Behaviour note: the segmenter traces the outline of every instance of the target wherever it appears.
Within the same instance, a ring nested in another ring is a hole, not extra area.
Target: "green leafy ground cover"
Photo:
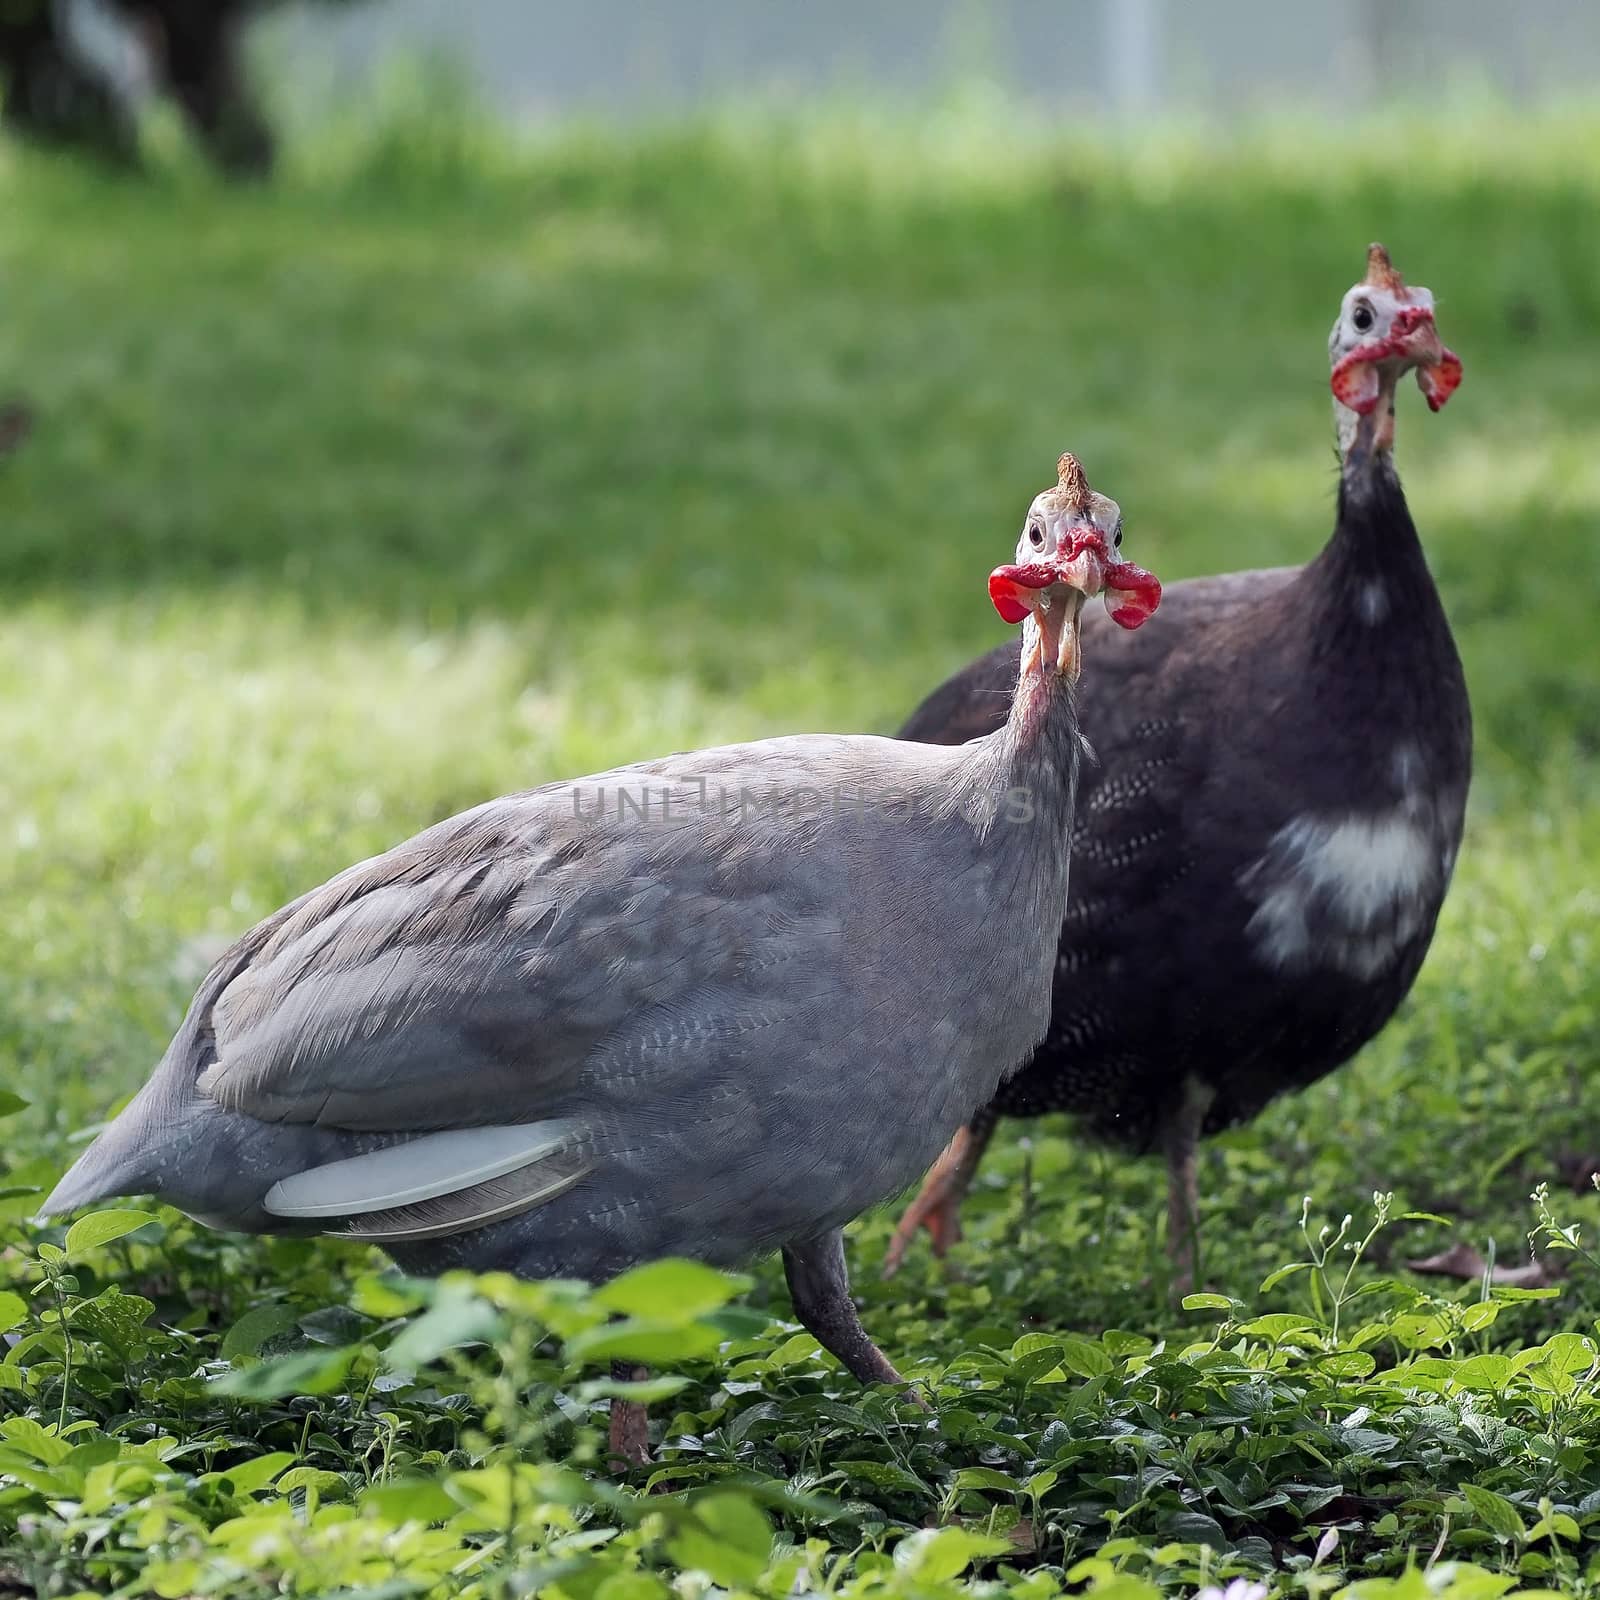
[[[1249,1579],[1286,1594],[1486,1600],[1514,1586],[1600,1591],[1600,1269],[1580,1254],[1559,1289],[1534,1294],[1415,1278],[1403,1263],[1458,1240],[1521,1261],[1541,1216],[1589,1241],[1600,1207],[1568,1160],[1599,1150],[1597,1001],[1600,510],[1600,123],[1588,114],[1327,135],[1265,130],[1224,148],[1167,136],[1126,151],[1036,134],[975,111],[927,123],[745,120],[625,137],[570,130],[521,151],[467,119],[390,117],[300,146],[276,189],[225,193],[177,162],[141,187],[0,149],[0,401],[24,400],[33,427],[0,465],[0,1078],[7,1096],[0,1193],[0,1587],[185,1596],[515,1594],[618,1600],[709,1593],[939,1596],[992,1585],[1039,1598],[1086,1585],[1118,1600]],[[1328,532],[1333,499],[1323,340],[1371,236],[1435,292],[1468,381],[1443,416],[1401,415],[1400,459],[1469,669],[1481,745],[1469,838],[1432,958],[1400,1019],[1346,1071],[1205,1150],[1204,1296],[1185,1310],[1166,1294],[1158,1166],[1085,1147],[1058,1121],[1014,1129],[986,1170],[949,1272],[919,1255],[892,1284],[876,1279],[891,1213],[865,1218],[850,1243],[867,1324],[934,1406],[857,1391],[795,1326],[771,1263],[739,1287],[685,1265],[652,1269],[597,1296],[566,1285],[400,1283],[363,1250],[215,1236],[166,1211],[98,1214],[69,1230],[25,1221],[84,1133],[144,1077],[218,945],[322,876],[486,795],[666,749],[806,727],[889,730],[940,676],[1000,636],[982,582],[1064,445],[1126,509],[1130,552],[1166,577],[1306,557]],[[597,1461],[611,1355],[648,1360],[659,1373],[657,1466],[619,1483]]]

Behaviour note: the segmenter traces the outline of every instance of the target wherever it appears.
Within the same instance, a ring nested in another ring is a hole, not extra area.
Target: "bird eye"
[[[1045,541],[1044,531],[1039,524],[1030,524],[1027,531],[1027,535],[1030,545],[1037,550],[1043,548]]]
[[[1352,312],[1352,320],[1356,330],[1364,332],[1372,327],[1375,319],[1372,309],[1367,305],[1363,303],[1357,305]]]
[[[1117,549],[1121,548],[1123,541],[1123,529],[1120,520],[1115,530],[1113,538],[1113,547]]]

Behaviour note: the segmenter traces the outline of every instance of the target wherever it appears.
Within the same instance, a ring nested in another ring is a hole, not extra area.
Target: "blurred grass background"
[[[569,126],[526,141],[403,83],[382,107],[293,142],[273,188],[225,189],[172,149],[141,184],[0,146],[0,398],[25,404],[33,428],[0,468],[0,1075],[36,1105],[23,1127],[38,1176],[147,1073],[219,943],[348,862],[489,795],[671,749],[799,729],[891,730],[939,678],[1003,636],[983,584],[1065,446],[1125,508],[1130,553],[1164,578],[1309,558],[1330,531],[1335,484],[1325,334],[1372,237],[1438,296],[1441,334],[1465,359],[1466,384],[1439,418],[1403,394],[1398,460],[1468,666],[1480,744],[1469,840],[1431,962],[1405,1014],[1353,1067],[1206,1152],[1212,1275],[1235,1289],[1281,1257],[1304,1191],[1335,1214],[1388,1187],[1516,1253],[1529,1189],[1568,1150],[1597,1147],[1600,654],[1593,614],[1600,591],[1600,113],[1588,110],[1376,118],[1356,131],[1262,122],[1222,139],[1170,130],[1130,143],[1032,127],[981,98],[884,118],[840,105],[795,118],[733,113],[631,132]],[[1023,1255],[966,1258],[980,1283],[1046,1315],[1128,1324],[1127,1290],[1155,1269],[1157,1167],[1082,1150],[1051,1123],[997,1164],[969,1212],[978,1241],[1022,1237]],[[921,1267],[873,1299],[881,1338],[915,1348],[880,1321],[944,1314]],[[1562,1202],[1563,1215],[1600,1221],[1594,1196]]]

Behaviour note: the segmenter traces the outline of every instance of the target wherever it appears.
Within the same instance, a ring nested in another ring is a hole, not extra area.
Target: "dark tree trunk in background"
[[[8,133],[42,143],[78,145],[123,167],[136,163],[137,133],[131,112],[102,78],[77,58],[63,36],[50,0],[0,0],[0,91],[4,97],[0,121]]]
[[[154,86],[177,102],[194,133],[217,166],[234,177],[263,177],[271,171],[276,141],[248,79],[242,50],[247,23],[271,0],[110,0],[111,9],[134,31],[147,52]],[[3,124],[7,131],[39,141],[92,149],[122,165],[137,164],[137,129],[132,107],[96,66],[82,58],[69,36],[63,5],[53,0],[0,0],[0,91],[4,94]]]
[[[274,140],[248,81],[241,53],[245,16],[243,8],[216,0],[149,0],[143,4],[119,0],[119,10],[144,22],[152,37],[152,47],[159,52],[162,78],[185,113],[195,133],[219,167],[233,176],[260,177],[269,174],[274,160]]]

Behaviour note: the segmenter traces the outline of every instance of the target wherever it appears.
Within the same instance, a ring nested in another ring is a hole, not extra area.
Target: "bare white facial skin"
[[[1383,256],[1381,267],[1345,294],[1329,342],[1331,377],[1341,452],[1348,466],[1357,466],[1392,449],[1396,387],[1406,372],[1413,372],[1431,410],[1439,410],[1461,382],[1461,361],[1440,342],[1435,324],[1433,296],[1426,288],[1405,286]]]
[[[1345,295],[1329,341],[1330,364],[1334,365],[1361,346],[1387,342],[1392,336],[1396,315],[1403,309],[1423,309],[1431,315],[1434,308],[1433,296],[1427,288],[1409,287],[1399,295],[1388,289],[1361,283],[1352,287]]]
[[[1044,559],[1058,549],[1071,546],[1073,531],[1091,523],[1103,536],[1114,557],[1122,542],[1122,512],[1117,503],[1104,495],[1091,491],[1087,516],[1083,510],[1064,510],[1056,503],[1060,490],[1051,489],[1036,496],[1029,509],[1017,547],[1016,561],[1021,564]]]

